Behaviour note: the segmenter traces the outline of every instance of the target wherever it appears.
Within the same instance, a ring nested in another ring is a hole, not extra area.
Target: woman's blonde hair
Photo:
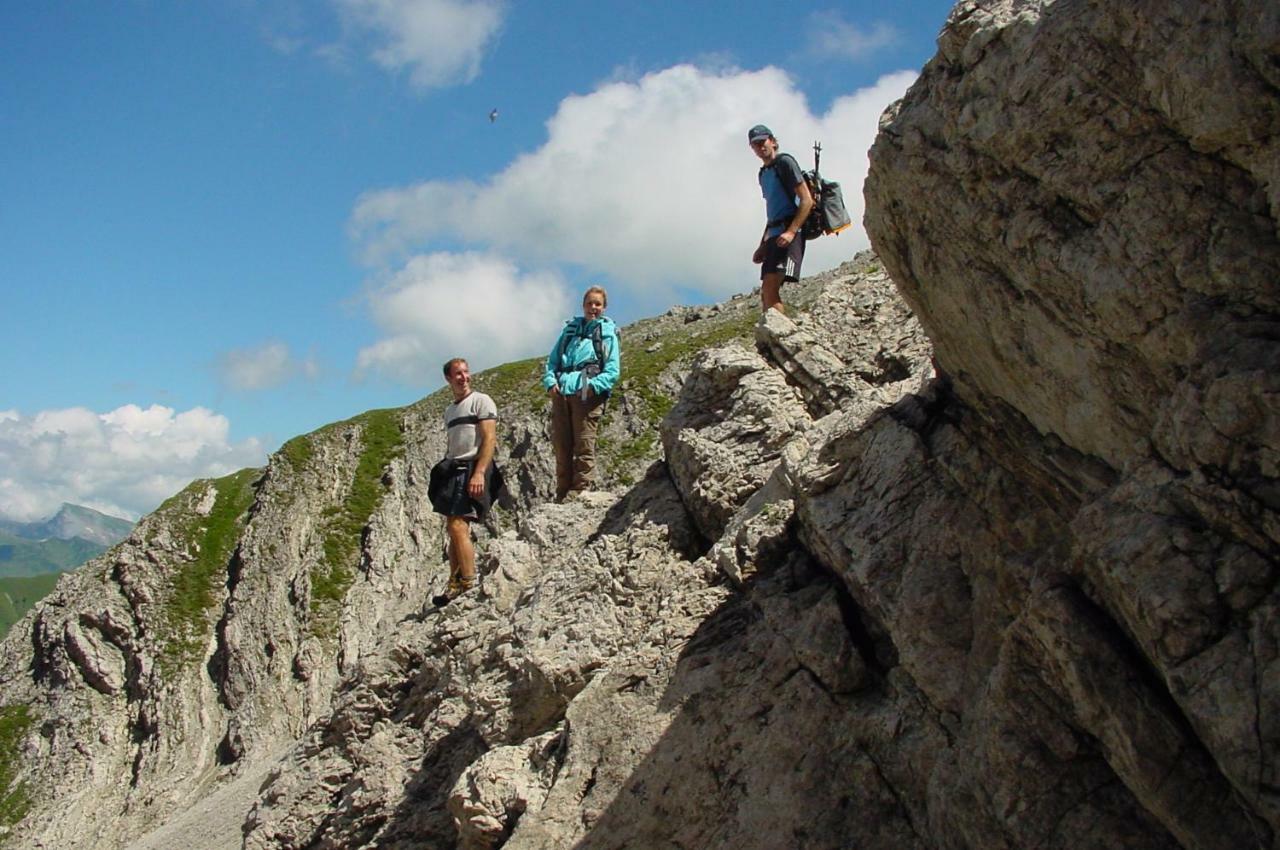
[[[608,301],[607,291],[601,286],[597,285],[593,285],[586,290],[583,295],[583,300],[584,304],[589,295],[593,293],[599,293],[602,299],[604,307],[607,307]]]

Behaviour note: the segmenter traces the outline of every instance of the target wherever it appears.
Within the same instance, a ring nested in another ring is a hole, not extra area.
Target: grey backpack
[[[814,206],[802,228],[802,233],[806,241],[827,234],[838,234],[851,226],[852,222],[844,204],[841,188],[838,182],[828,180],[822,177],[819,170],[821,144],[815,140],[814,147],[814,169],[804,175],[815,202]]]

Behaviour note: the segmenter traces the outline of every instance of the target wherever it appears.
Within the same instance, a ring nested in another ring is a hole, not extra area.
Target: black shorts
[[[471,520],[482,519],[488,512],[493,496],[502,484],[495,482],[496,463],[490,463],[485,473],[485,490],[478,499],[470,496],[467,489],[473,466],[471,461],[457,461],[446,459],[432,467],[429,483],[428,495],[434,511],[443,515],[461,517]]]
[[[794,282],[799,280],[805,249],[805,238],[798,234],[785,248],[777,245],[777,236],[766,237],[761,243],[764,250],[761,271],[761,279],[770,274],[782,273],[784,282]]]

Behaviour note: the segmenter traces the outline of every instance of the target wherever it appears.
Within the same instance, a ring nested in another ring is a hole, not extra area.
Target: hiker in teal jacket
[[[558,502],[590,488],[594,480],[596,431],[608,397],[620,375],[620,350],[617,328],[611,319],[603,315],[607,302],[607,294],[602,287],[592,285],[583,295],[583,314],[566,322],[547,359],[542,382],[552,401],[551,433],[557,468],[556,498]]]

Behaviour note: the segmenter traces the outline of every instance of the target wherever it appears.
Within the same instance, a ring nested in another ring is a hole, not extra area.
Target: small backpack
[[[819,170],[821,145],[815,141],[814,146],[814,169],[802,174],[814,200],[814,205],[801,228],[801,233],[804,239],[811,240],[827,234],[838,234],[851,226],[852,222],[843,201],[842,191],[839,183],[822,177]]]

